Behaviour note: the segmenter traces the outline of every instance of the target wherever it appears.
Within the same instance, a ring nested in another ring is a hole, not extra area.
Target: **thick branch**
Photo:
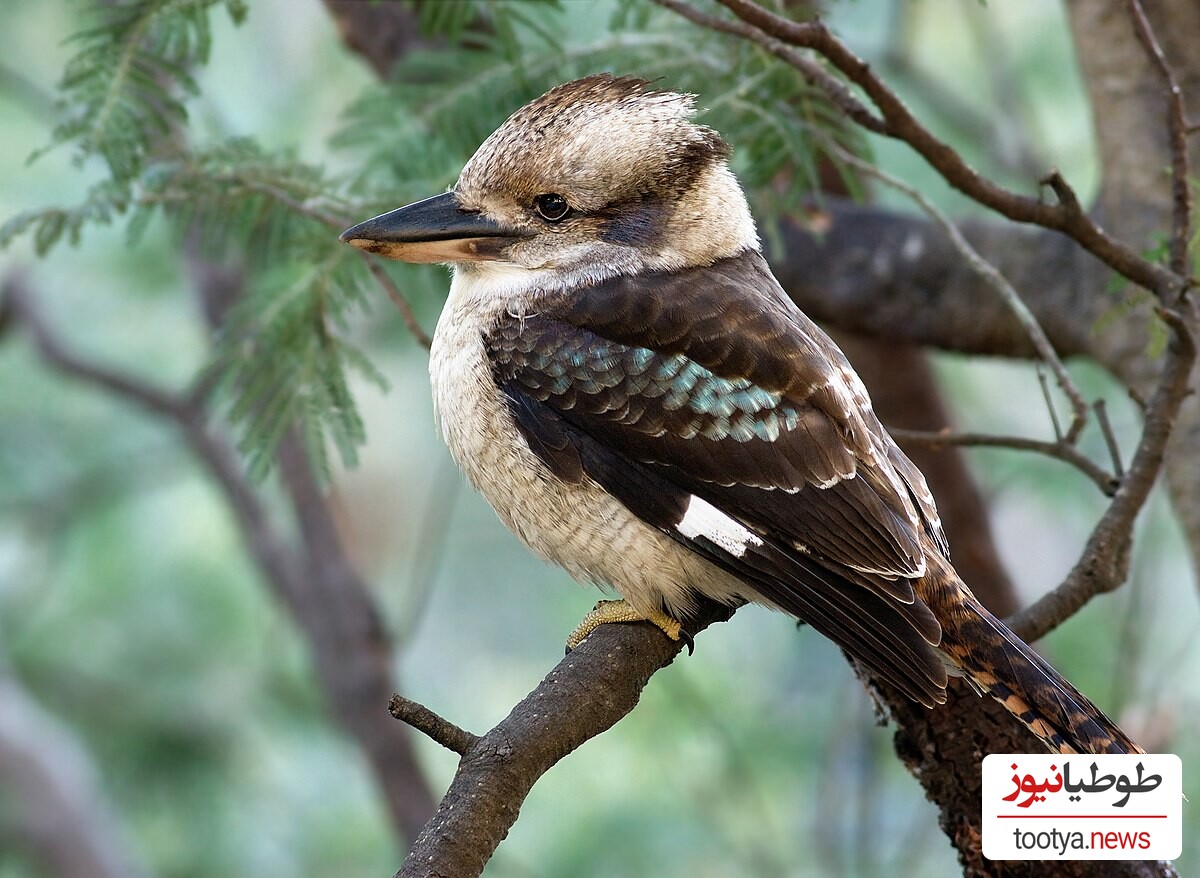
[[[910,145],[951,185],[973,200],[1014,221],[1033,224],[1068,234],[1074,241],[1126,277],[1165,298],[1182,287],[1180,276],[1138,255],[1133,248],[1109,235],[1086,214],[1060,176],[1059,203],[1051,204],[1007,190],[975,171],[958,153],[919,122],[895,92],[873,70],[820,21],[798,23],[778,15],[749,0],[717,0],[764,37],[793,46],[815,50],[868,95],[885,119],[884,134]],[[746,37],[771,48],[752,33]]]
[[[1150,861],[1067,861],[1054,863],[1051,870],[1043,861],[992,861],[982,858],[980,833],[982,793],[979,761],[985,753],[1041,752],[1041,745],[996,700],[978,695],[959,680],[948,686],[946,704],[930,711],[885,686],[874,684],[897,728],[894,744],[898,756],[921,783],[929,799],[939,808],[939,823],[956,848],[966,878],[1042,878],[1047,875],[1066,878],[1179,878],[1170,863]]]
[[[1049,204],[1005,190],[976,174],[956,153],[921,126],[870,69],[820,25],[796,25],[742,0],[721,0],[743,20],[736,22],[706,16],[678,0],[659,0],[695,22],[757,41],[829,93],[832,101],[863,126],[907,141],[956,187],[1007,216],[1071,235],[1099,259],[1084,255],[1066,238],[1037,231],[1001,229],[992,223],[982,223],[967,232],[980,235],[986,246],[978,246],[1017,286],[1035,292],[1041,301],[1030,303],[1036,314],[1041,304],[1049,307],[1038,319],[1060,355],[1104,353],[1098,358],[1128,380],[1129,363],[1144,365],[1145,317],[1130,321],[1096,341],[1095,320],[1111,305],[1098,296],[1114,266],[1166,298],[1185,283],[1179,276],[1136,255],[1143,238],[1131,237],[1132,247],[1108,235],[1085,212],[1061,174],[1046,179],[1059,201]],[[863,240],[861,223],[843,224],[841,248],[810,237],[797,223],[785,223],[785,251],[775,257],[781,278],[790,272],[797,283],[787,287],[800,301],[807,285],[816,304],[801,302],[814,317],[827,309],[838,314],[836,322],[887,337],[931,341],[951,349],[1028,356],[1032,349],[1018,321],[991,312],[982,296],[957,297],[965,289],[975,294],[979,288],[955,258],[946,259],[924,224],[842,205],[838,210],[881,219],[879,230],[890,239],[884,247]],[[480,788],[497,809],[479,805],[476,824],[455,823],[459,815],[442,810],[420,842],[424,853],[470,847],[472,857],[484,849],[483,859],[463,870],[464,860],[440,861],[439,874],[473,874],[506,831],[532,781],[513,784],[507,757],[493,773],[496,752],[485,753],[483,766],[473,763],[471,747],[451,796]],[[903,736],[915,741],[930,716],[960,727],[937,729],[931,741],[917,744],[910,764],[936,797],[935,787],[977,765],[979,741],[1003,747],[1015,729],[1006,713],[990,726],[978,718],[999,708],[968,695],[960,710],[920,712],[925,719],[896,709]],[[793,50],[804,45],[817,50],[866,94],[879,110],[878,115],[812,60]],[[960,814],[962,822],[946,828],[955,839],[971,831],[970,812],[957,803],[942,814]],[[826,272],[805,256],[805,249],[837,252],[832,269]],[[1114,874],[1166,874],[1170,871],[1143,864],[1113,865]],[[431,862],[415,852],[402,874],[426,874],[413,861]],[[545,721],[549,700],[535,699],[535,715]],[[846,282],[828,302],[830,278]],[[978,851],[977,841],[961,840],[962,851]],[[484,844],[471,836],[482,825],[488,837]],[[879,295],[894,292],[896,279],[902,279],[899,297]],[[958,743],[960,754],[937,753]],[[808,28],[800,39],[790,28]],[[502,735],[497,747],[513,746]],[[528,738],[531,727],[516,723]],[[515,797],[504,792],[510,786],[519,790]],[[921,271],[932,263],[934,275]],[[1158,368],[1143,370],[1157,377]],[[849,252],[851,261],[837,264]]]
[[[682,647],[648,623],[602,625],[555,667],[531,694],[516,705],[508,717],[484,735],[474,739],[466,749],[449,790],[407,856],[396,878],[434,878],[438,876],[469,878],[478,876],[517,818],[521,806],[535,782],[556,763],[589,739],[605,732],[634,708],[651,676],[672,662]],[[694,634],[730,616],[732,611],[709,603],[688,626]]]
[[[785,223],[786,262],[774,261],[779,274],[794,281],[788,291],[812,296],[801,303],[811,312],[831,307],[839,322],[887,336],[901,332],[953,348],[1032,357],[1034,350],[1019,322],[983,288],[937,231],[922,221],[832,200],[827,203],[832,223],[819,241],[794,222]],[[1028,303],[1061,352],[1088,353],[1090,345],[1101,345],[1089,328],[1099,306],[1091,300],[1087,273],[1073,270],[1081,261],[1099,275],[1103,271],[1091,257],[1079,257],[1061,236],[974,222],[966,229],[983,253],[1019,278],[1027,277]],[[520,723],[488,733],[494,750],[471,750],[449,796],[401,875],[424,875],[418,864],[436,853],[438,863],[454,863],[442,874],[456,874],[467,858],[483,856],[503,837],[528,789],[524,782],[505,793],[512,778],[507,760],[490,776],[496,748],[537,745],[511,733]],[[987,740],[1003,749],[1003,730],[1015,727],[1010,717],[987,700],[964,693],[953,712],[893,707],[905,739],[937,740],[941,759],[953,758],[949,734],[965,742]],[[543,691],[536,699],[543,721],[557,725],[557,701]],[[484,782],[489,801],[461,811],[466,791]],[[590,737],[608,728],[608,721],[579,727]],[[923,762],[923,776],[932,777],[939,759]],[[534,754],[521,770],[536,762],[538,777],[547,765]],[[1031,746],[1028,740],[1016,734],[1014,752]],[[1031,257],[1030,252],[1052,254],[1047,260]],[[955,833],[969,832],[966,823],[952,828]],[[830,287],[816,287],[816,278],[830,281]],[[960,766],[945,776],[966,775]],[[570,711],[567,725],[580,722]],[[835,295],[827,299],[819,295],[832,289]],[[973,743],[969,758],[978,759]]]
[[[965,264],[943,233],[925,219],[827,197],[809,215],[807,222],[792,217],[780,220],[780,250],[768,252],[773,271],[793,299],[810,317],[848,331],[964,353],[1030,358],[1036,353],[1020,322]],[[1091,353],[1093,324],[1117,302],[1099,300],[1092,294],[1105,275],[1103,267],[1060,235],[986,220],[972,220],[959,225],[965,239],[1025,294],[1024,300],[1060,357]]]

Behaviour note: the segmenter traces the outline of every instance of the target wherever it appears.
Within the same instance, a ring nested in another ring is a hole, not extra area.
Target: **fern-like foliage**
[[[171,126],[186,122],[186,112],[179,92],[192,96],[198,91],[188,69],[207,61],[211,44],[209,13],[212,6],[224,5],[236,22],[247,12],[243,0],[125,0],[121,2],[89,4],[90,25],[71,39],[79,49],[68,63],[60,87],[66,120],[53,131],[51,145],[74,144],[78,161],[97,154],[107,163],[112,179],[119,183],[131,181],[138,173],[151,144],[167,135]]]
[[[298,426],[319,472],[328,474],[327,440],[332,440],[343,462],[351,466],[357,459],[357,448],[367,437],[349,388],[347,374],[352,368],[386,390],[387,380],[346,336],[352,311],[366,307],[366,292],[372,284],[362,259],[343,248],[320,261],[280,266],[266,273],[233,311],[212,363],[216,389],[227,402],[228,417],[242,429],[238,447],[248,456],[251,476],[259,479],[269,471],[278,442],[288,427]]]
[[[32,234],[36,253],[42,257],[65,238],[73,245],[78,244],[84,229],[92,225],[108,225],[127,211],[130,205],[131,193],[128,185],[111,180],[105,180],[91,188],[82,203],[73,207],[58,207],[24,211],[6,220],[0,227],[0,250],[7,248],[14,239],[27,234]]]
[[[453,47],[467,47],[510,55],[519,54],[524,36],[529,33],[540,33],[545,37],[553,39],[553,33],[544,29],[544,23],[562,8],[561,0],[457,0],[453,2],[415,2],[409,1],[415,11],[422,34],[427,37],[444,39]]]
[[[181,236],[190,235],[211,258],[243,260],[250,281],[247,293],[227,317],[208,368],[214,401],[225,409],[255,478],[266,475],[281,435],[291,426],[299,427],[320,473],[328,473],[327,439],[335,445],[344,464],[353,464],[366,434],[348,386],[348,370],[355,370],[383,388],[386,380],[350,340],[350,320],[355,311],[366,310],[375,285],[360,254],[336,240],[354,211],[319,167],[299,162],[289,155],[264,153],[252,140],[239,139],[149,166],[136,185],[139,195],[128,227],[135,236],[160,212]]]
[[[855,131],[842,123],[838,111],[791,69],[751,44],[695,27],[675,14],[639,0],[620,0],[609,4],[571,3],[548,7],[540,5],[535,27],[527,4],[500,2],[488,4],[493,16],[505,22],[503,41],[480,35],[470,49],[412,52],[395,70],[393,82],[371,88],[349,107],[334,145],[357,152],[359,171],[352,183],[353,190],[379,208],[437,191],[451,183],[467,157],[514,109],[557,84],[601,70],[659,81],[663,87],[697,94],[703,122],[721,131],[735,148],[734,164],[761,216],[768,220],[817,187],[820,154],[811,135],[813,128],[854,152],[865,152],[865,145]],[[858,189],[854,176],[843,174],[852,190]]]
[[[246,12],[242,0],[114,0],[96,7],[61,84],[65,122],[53,132],[50,145],[73,144],[78,159],[101,156],[110,172],[78,206],[22,213],[0,227],[0,248],[19,235],[31,235],[40,254],[64,239],[74,243],[87,226],[123,220],[134,243],[152,222],[162,221],[215,257],[237,260],[246,267],[247,294],[229,313],[206,370],[215,404],[228,415],[255,475],[267,472],[281,435],[295,425],[322,472],[329,444],[350,464],[364,436],[347,377],[355,370],[381,386],[385,381],[353,342],[352,318],[379,297],[362,254],[337,242],[338,231],[355,221],[447,188],[478,144],[516,108],[556,84],[602,70],[660,80],[662,87],[697,93],[703,121],[721,131],[735,148],[735,165],[761,217],[770,217],[814,187],[820,157],[813,145],[813,129],[861,152],[828,104],[792,71],[749,44],[696,28],[672,13],[638,0],[583,3],[548,0],[459,0],[410,4],[432,48],[411,51],[396,68],[393,81],[371,86],[348,107],[332,146],[354,157],[354,173],[334,180],[321,168],[241,139],[213,145],[189,144],[184,102],[197,88],[189,72],[208,57],[211,12],[222,5],[236,20]],[[431,273],[402,268],[396,274],[409,297],[441,295],[445,288],[444,275],[430,288]]]

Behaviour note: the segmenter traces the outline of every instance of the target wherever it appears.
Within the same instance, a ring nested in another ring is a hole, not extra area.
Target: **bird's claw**
[[[647,621],[659,628],[670,640],[678,642],[682,640],[687,647],[690,656],[694,651],[694,640],[691,634],[684,630],[680,622],[663,612],[657,611],[644,615],[636,611],[625,600],[602,600],[585,616],[567,639],[565,652],[568,654],[574,649],[593,631],[602,624]]]

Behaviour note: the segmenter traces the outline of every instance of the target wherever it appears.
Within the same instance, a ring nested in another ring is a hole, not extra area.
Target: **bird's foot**
[[[690,654],[693,648],[692,638],[683,628],[679,621],[660,611],[655,611],[647,615],[640,614],[624,600],[602,600],[585,616],[567,639],[566,649],[568,653],[579,645],[591,633],[602,624],[648,621],[657,627],[672,641],[683,641],[687,644]]]

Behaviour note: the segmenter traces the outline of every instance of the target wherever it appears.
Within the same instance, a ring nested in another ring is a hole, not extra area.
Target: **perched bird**
[[[394,259],[452,264],[454,279],[433,340],[430,369],[437,418],[453,457],[507,525],[536,553],[563,566],[577,579],[613,588],[624,600],[599,603],[568,643],[577,643],[602,622],[648,619],[675,639],[700,596],[729,605],[751,602],[782,610],[808,623],[907,696],[930,707],[944,702],[948,674],[961,675],[999,701],[1054,751],[1141,752],[1114,724],[976,600],[952,568],[934,501],[921,474],[882,428],[860,379],[838,347],[784,293],[766,263],[745,197],[727,162],[731,150],[716,131],[693,122],[693,97],[652,88],[646,81],[600,74],[559,86],[519,110],[478,148],[451,191],[365,221],[341,234],[343,242]]]

